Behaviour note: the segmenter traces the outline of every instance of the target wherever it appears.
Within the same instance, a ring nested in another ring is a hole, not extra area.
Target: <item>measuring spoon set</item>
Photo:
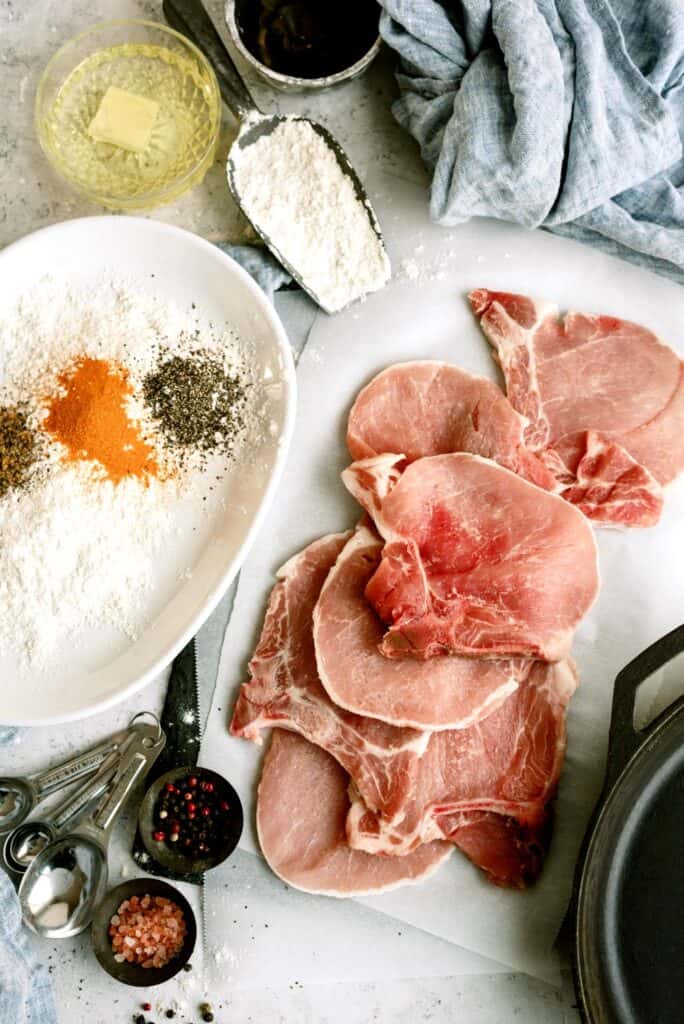
[[[24,923],[36,933],[50,938],[65,938],[80,934],[90,923],[107,885],[107,848],[114,824],[137,783],[145,776],[165,745],[165,736],[155,715],[136,715],[128,727],[85,751],[40,774],[13,778],[0,778],[0,839],[4,866],[19,888],[19,897]],[[39,817],[30,817],[46,797],[78,781],[76,786],[49,812]]]

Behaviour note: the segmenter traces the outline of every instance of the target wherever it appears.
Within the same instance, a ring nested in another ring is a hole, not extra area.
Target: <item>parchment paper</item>
[[[227,634],[217,688],[218,705],[205,740],[204,760],[220,767],[233,781],[244,800],[249,822],[242,843],[245,850],[258,851],[251,824],[260,753],[252,744],[229,738],[225,730],[230,708],[258,633],[274,572],[288,557],[318,535],[352,526],[359,511],[338,480],[347,458],[343,443],[345,416],[358,390],[376,371],[393,362],[419,357],[449,360],[471,372],[497,377],[488,347],[468,309],[464,294],[475,286],[523,292],[556,301],[560,307],[614,314],[646,324],[681,351],[684,298],[676,285],[574,243],[545,234],[480,220],[447,232],[429,224],[423,189],[398,179],[384,180],[375,198],[397,276],[385,290],[337,317],[318,317],[298,367],[299,397],[298,421],[290,459],[274,508],[241,574],[235,606]],[[579,845],[602,780],[613,679],[623,664],[684,619],[684,563],[680,528],[684,514],[684,480],[669,487],[664,516],[657,528],[644,531],[598,531],[602,585],[600,598],[579,630],[573,650],[582,679],[568,716],[569,743],[552,846],[541,881],[524,894],[491,887],[457,852],[436,875],[424,883],[360,902],[457,945],[549,981],[557,977],[557,966],[551,950],[566,909]],[[658,679],[645,699],[643,714],[657,704]],[[321,921],[326,914],[326,900],[317,900]],[[670,679],[668,697],[677,695]]]
[[[209,989],[228,982],[231,988],[248,989],[268,985],[271,989],[299,984],[384,981],[404,978],[501,973],[504,967],[350,900],[333,900],[306,894],[288,887],[270,871],[262,857],[239,849],[224,867],[207,875],[205,973]]]

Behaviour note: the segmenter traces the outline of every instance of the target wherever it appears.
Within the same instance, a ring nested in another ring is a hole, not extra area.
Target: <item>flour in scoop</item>
[[[373,227],[371,210],[358,197],[352,182],[342,169],[333,150],[308,121],[288,117],[271,133],[244,147],[236,145],[231,152],[233,179],[248,217],[266,236],[283,261],[295,269],[310,290],[328,312],[337,312],[355,300],[381,288],[389,280],[391,271],[388,256]]]

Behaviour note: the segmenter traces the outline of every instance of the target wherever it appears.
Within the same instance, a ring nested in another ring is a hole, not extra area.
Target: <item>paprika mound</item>
[[[48,399],[48,414],[43,423],[43,428],[68,449],[68,460],[97,461],[114,484],[129,476],[146,480],[151,476],[157,476],[159,469],[152,446],[143,437],[139,428],[129,415],[125,404],[133,392],[126,370],[106,360],[83,356],[60,375],[58,380],[63,392]]]

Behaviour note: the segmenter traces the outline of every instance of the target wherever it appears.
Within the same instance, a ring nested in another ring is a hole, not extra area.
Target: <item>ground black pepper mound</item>
[[[16,406],[0,406],[0,499],[11,489],[23,486],[27,482],[30,470],[39,455],[36,435],[28,425],[25,414]]]
[[[184,357],[175,355],[164,359],[155,369],[146,375],[143,381],[143,396],[164,442],[175,450],[192,449],[206,454],[217,453],[228,455],[232,453],[236,438],[244,427],[244,414],[246,399],[246,385],[239,375],[228,372],[220,360],[202,349],[197,349],[190,356]]]

